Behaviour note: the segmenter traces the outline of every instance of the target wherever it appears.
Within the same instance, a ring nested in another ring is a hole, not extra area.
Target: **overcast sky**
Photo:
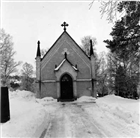
[[[100,8],[100,3],[96,0],[90,10],[89,7],[90,1],[82,2],[74,1],[60,2],[54,1],[56,2],[46,2],[48,1],[43,2],[37,1],[27,2],[19,2],[13,1],[15,2],[9,2],[5,0],[1,3],[2,5],[2,15],[1,19],[2,23],[2,28],[13,37],[14,46],[14,50],[17,52],[15,56],[16,61],[20,61],[27,62],[31,64],[35,67],[35,59],[37,47],[37,41],[40,40],[41,44],[41,49],[46,49],[50,48],[63,31],[61,25],[65,20],[69,25],[66,30],[76,42],[80,45],[81,43],[81,38],[85,36],[90,35],[97,39],[97,43],[96,48],[98,53],[102,51],[106,51],[107,53],[107,48],[105,47],[105,43],[103,43],[103,40],[110,38],[109,34],[111,31],[112,24],[107,21],[105,16],[101,19]]]

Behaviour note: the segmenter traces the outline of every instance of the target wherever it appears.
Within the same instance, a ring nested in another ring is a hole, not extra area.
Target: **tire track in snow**
[[[77,138],[78,137],[83,138],[87,137],[85,138],[94,138],[92,137],[101,138],[105,138],[107,137],[105,133],[102,132],[100,128],[93,123],[93,118],[90,118],[90,117],[82,108],[77,105],[71,105],[73,104],[67,106],[69,107],[64,109],[66,109],[65,114],[66,112],[68,117],[69,117],[73,130],[72,128],[73,136]]]
[[[57,110],[51,114],[50,114],[51,116],[49,121],[50,122],[45,125],[47,125],[46,127],[42,132],[40,136],[40,138],[95,138],[104,138],[108,137],[104,134],[100,128],[93,123],[93,118],[90,117],[87,112],[84,111],[81,107],[76,104],[68,103],[62,103],[62,106]]]
[[[62,138],[66,137],[65,132],[66,131],[65,128],[65,119],[66,121],[63,109],[63,107],[62,107],[60,108],[51,115],[52,116],[49,124],[46,130],[43,131],[42,134],[43,137],[39,137],[42,138]]]
[[[62,105],[61,104],[57,104],[55,103],[54,105],[54,103],[50,105],[45,105],[43,106],[46,108],[46,112],[44,109],[44,115],[45,113],[44,118],[44,120],[40,125],[35,132],[32,137],[39,138],[44,138],[46,134],[47,133],[48,133],[53,119],[56,111],[62,108]],[[48,112],[47,110],[47,106],[50,108],[51,105],[52,107],[52,105],[56,107],[52,110]]]

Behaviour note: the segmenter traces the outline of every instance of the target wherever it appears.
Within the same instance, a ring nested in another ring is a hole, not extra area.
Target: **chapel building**
[[[96,97],[96,94],[94,89],[95,75],[95,59],[92,46],[92,41],[91,43],[90,52],[90,56],[89,58],[81,48],[68,33],[66,30],[66,26],[68,26],[65,21],[61,26],[64,27],[64,31],[43,57],[44,58],[41,58],[40,47],[40,41],[38,41],[37,45],[38,43],[36,58],[36,81],[37,89],[36,96],[39,98],[48,97],[52,97],[54,98],[59,100],[57,101],[69,101],[74,100],[82,96],[91,96]]]

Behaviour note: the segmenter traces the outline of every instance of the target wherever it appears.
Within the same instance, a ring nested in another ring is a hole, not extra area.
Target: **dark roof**
[[[43,57],[42,59],[42,61],[49,52],[55,45],[57,42],[63,35],[65,32],[72,40],[80,49],[88,59],[90,59],[83,50],[75,41],[67,32],[68,31],[63,31],[63,32],[55,42],[46,53]]]
[[[37,42],[38,45],[36,57],[41,57],[40,46],[40,41]]]

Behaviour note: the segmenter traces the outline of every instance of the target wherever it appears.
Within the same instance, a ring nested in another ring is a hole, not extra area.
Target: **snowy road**
[[[127,121],[125,125],[124,120],[120,119],[120,121],[116,120],[113,115],[112,115],[101,109],[94,103],[79,104],[75,103],[60,103],[59,106],[57,105],[58,108],[53,112],[50,115],[49,121],[45,122],[47,120],[44,120],[45,124],[42,125],[46,125],[44,127],[40,126],[39,130],[36,130],[39,132],[38,136],[34,134],[34,137],[47,138],[94,138],[117,137],[135,137],[136,132],[132,131],[134,130],[128,128],[128,124]],[[90,111],[88,111],[88,107],[90,107]],[[91,108],[92,105],[92,110]]]
[[[63,106],[53,114],[49,123],[49,124],[48,128],[43,131],[40,137],[41,138],[55,138],[74,137],[79,138],[77,137],[84,138],[88,138],[92,137],[100,138],[105,137],[98,128],[94,125],[89,117],[89,115],[84,112],[79,106],[72,104],[64,104],[66,105],[61,105]]]
[[[96,99],[92,97],[88,97],[84,96],[79,98],[73,102],[67,102],[63,103],[59,102],[51,97],[47,97],[40,99],[36,99],[33,93],[26,91],[16,91],[10,93],[10,111],[11,119],[7,122],[0,125],[2,132],[2,136],[0,133],[0,137],[7,138],[13,138],[17,137],[22,138],[66,138],[106,138],[104,137],[113,138],[140,138],[140,100],[136,100],[119,97],[120,96],[110,95]]]

